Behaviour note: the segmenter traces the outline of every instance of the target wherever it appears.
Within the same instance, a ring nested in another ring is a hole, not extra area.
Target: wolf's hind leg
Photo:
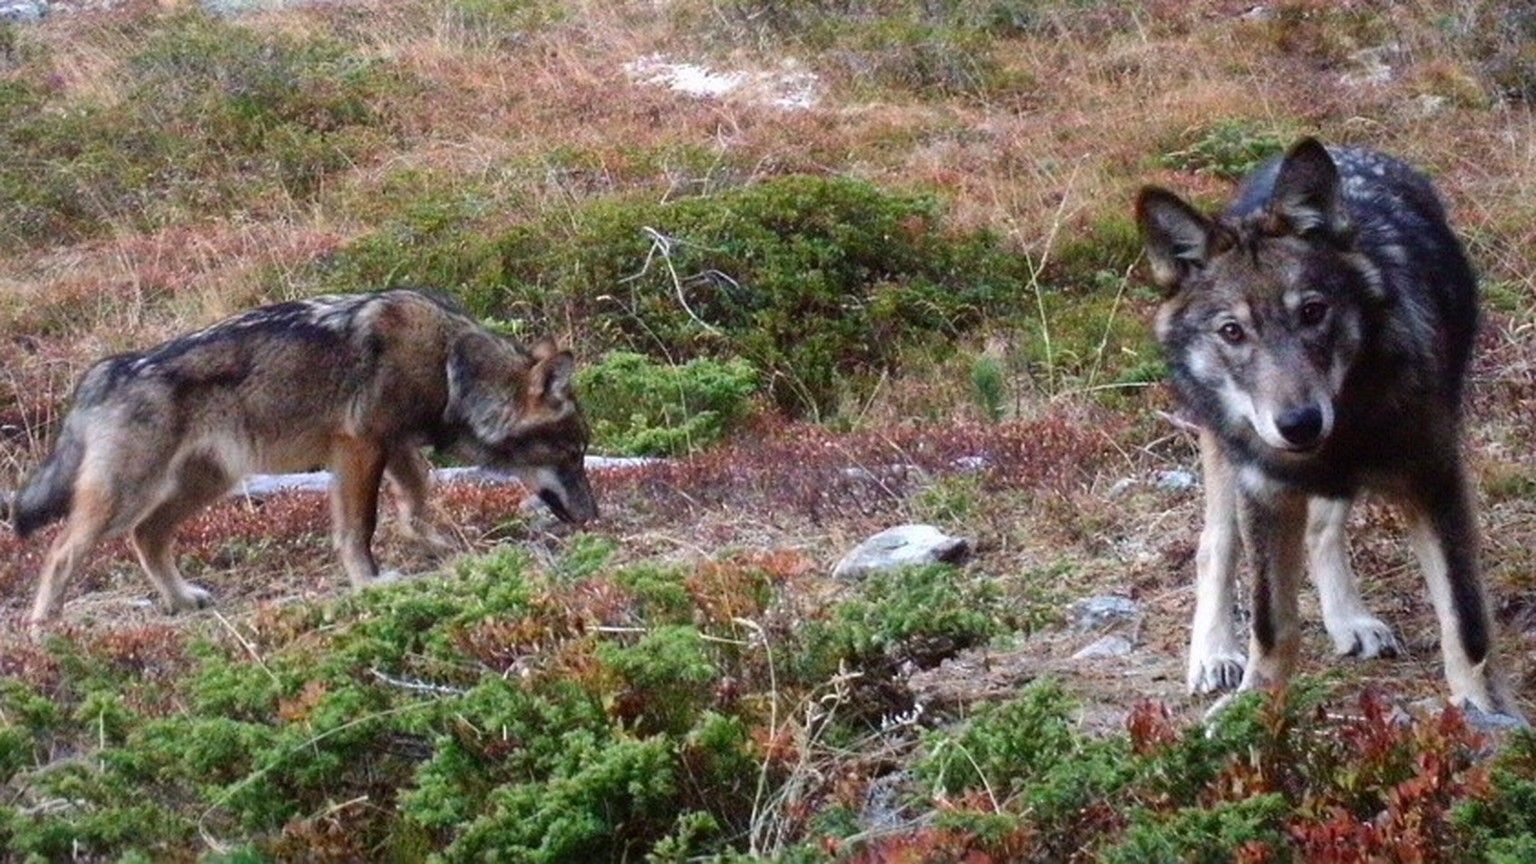
[[[1350,499],[1312,498],[1309,503],[1306,535],[1309,559],[1309,571],[1318,590],[1324,624],[1332,640],[1337,654],[1362,658],[1395,657],[1402,653],[1401,646],[1390,626],[1371,614],[1361,599],[1356,576],[1350,564],[1345,529],[1351,503]]]
[[[76,485],[70,513],[61,531],[54,541],[42,568],[33,606],[28,618],[29,629],[35,634],[45,622],[58,616],[62,609],[64,592],[70,578],[96,544],[106,535],[115,515],[116,504],[110,490],[88,481],[79,481]]]
[[[1192,626],[1188,663],[1188,689],[1193,695],[1235,689],[1242,679],[1245,661],[1234,613],[1239,545],[1236,484],[1232,469],[1214,435],[1202,431],[1200,442],[1205,503],[1204,520],[1196,556],[1196,605]]]
[[[1478,568],[1478,537],[1470,491],[1459,464],[1421,482],[1408,506],[1409,540],[1421,564],[1440,626],[1440,638],[1446,676],[1454,703],[1470,702],[1482,711],[1523,718],[1497,667],[1493,650],[1493,625]]]
[[[173,551],[174,532],[182,523],[225,493],[231,485],[229,478],[215,463],[203,460],[193,460],[183,465],[168,494],[133,527],[131,538],[139,562],[160,593],[163,607],[170,613],[189,611],[207,607],[213,603],[212,595],[206,590],[185,580],[180,573]]]
[[[440,554],[455,550],[459,547],[433,523],[428,498],[431,486],[430,467],[419,448],[409,445],[392,447],[388,453],[385,468],[385,477],[389,484],[400,522],[406,534]]]

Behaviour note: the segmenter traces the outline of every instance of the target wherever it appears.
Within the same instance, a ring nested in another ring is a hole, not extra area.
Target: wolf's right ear
[[[1190,272],[1204,267],[1214,253],[1215,226],[1211,221],[1174,193],[1159,187],[1146,186],[1138,194],[1135,207],[1136,218],[1152,270],[1153,279],[1165,298],[1175,293]]]

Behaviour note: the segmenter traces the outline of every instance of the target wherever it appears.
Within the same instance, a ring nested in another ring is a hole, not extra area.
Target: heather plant
[[[1133,710],[1123,734],[1090,733],[1062,683],[1045,679],[963,718],[934,716],[912,756],[905,810],[938,809],[929,826],[882,837],[864,836],[844,803],[809,819],[806,802],[846,800],[833,784],[842,748],[868,734],[901,735],[918,717],[897,673],[998,637],[1010,619],[991,580],[939,566],[869,578],[813,620],[791,630],[773,622],[779,584],[798,564],[761,556],[728,557],[695,566],[617,562],[612,543],[593,538],[546,563],[512,549],[463,563],[453,575],[384,587],[315,606],[293,606],[185,644],[169,629],[83,646],[57,639],[25,662],[55,670],[43,684],[0,678],[0,843],[22,860],[85,855],[141,861],[203,848],[250,860],[516,856],[520,861],[740,859],[772,823],[781,860],[889,860],[942,861],[981,855],[1016,861],[1245,861],[1518,860],[1535,845],[1529,822],[1531,736],[1518,733],[1494,759],[1455,709],[1411,720],[1373,691],[1342,712],[1336,690],[1303,682],[1280,696],[1251,694],[1235,701],[1210,724],[1187,726],[1154,703]],[[823,706],[799,719],[796,705]]]
[[[1531,848],[1528,820],[1491,802],[1517,802],[1529,786],[1521,773],[1530,749],[1519,742],[1493,765],[1491,783],[1482,738],[1470,730],[1458,710],[1410,720],[1378,693],[1367,691],[1352,711],[1336,713],[1331,689],[1306,682],[1274,697],[1252,694],[1234,701],[1207,726],[1179,727],[1161,707],[1145,703],[1131,712],[1125,737],[1097,738],[1077,728],[1077,705],[1054,680],[1033,684],[1014,700],[986,707],[957,729],[927,732],[915,773],[926,793],[949,802],[934,833],[904,839],[904,849],[995,855],[1017,861],[1284,861],[1484,860],[1484,853],[1510,857]]]
[[[1007,607],[996,581],[983,574],[965,572],[948,565],[933,564],[871,574],[863,578],[857,590],[833,607],[825,618],[807,623],[803,638],[808,648],[794,657],[797,679],[810,683],[829,678],[841,668],[862,669],[872,677],[884,676],[906,663],[925,669],[964,649],[982,644],[1009,629]]]
[[[974,358],[971,365],[970,377],[976,403],[984,420],[993,423],[1000,422],[1005,416],[1008,406],[1008,385],[1002,360],[994,356],[983,354]]]

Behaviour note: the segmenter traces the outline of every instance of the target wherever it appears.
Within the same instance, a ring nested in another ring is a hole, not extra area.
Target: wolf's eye
[[[1227,322],[1218,329],[1218,334],[1223,340],[1229,344],[1235,345],[1241,343],[1245,338],[1245,332],[1241,325],[1234,322]]]
[[[1314,300],[1304,303],[1301,307],[1298,315],[1301,325],[1310,327],[1321,324],[1326,317],[1329,310],[1328,305],[1321,301]]]

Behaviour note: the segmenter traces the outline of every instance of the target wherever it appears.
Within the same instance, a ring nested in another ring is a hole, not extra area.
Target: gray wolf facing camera
[[[24,538],[54,520],[66,520],[46,558],[29,620],[35,626],[59,614],[67,581],[100,539],[125,533],[170,612],[207,606],[209,592],[182,579],[171,548],[179,524],[230,490],[245,474],[328,468],[334,475],[330,496],[334,544],[351,584],[361,588],[379,575],[371,549],[381,480],[390,480],[408,531],[429,534],[425,498],[430,480],[421,449],[426,444],[481,465],[518,473],[562,520],[580,523],[598,514],[584,469],[588,432],[571,387],[573,357],[546,342],[530,351],[485,330],[443,297],[408,289],[370,294],[325,296],[257,308],[146,351],[112,356],[97,362],[81,377],[51,455],[35,470],[12,504],[14,528]]]
[[[1207,217],[1171,192],[1151,186],[1140,191],[1135,210],[1155,282],[1164,297],[1154,324],[1177,394],[1202,430],[1200,442],[1206,489],[1205,522],[1197,555],[1197,597],[1189,662],[1190,690],[1246,689],[1284,682],[1295,668],[1300,641],[1298,590],[1308,563],[1319,587],[1326,626],[1338,651],[1372,657],[1397,651],[1393,632],[1364,608],[1348,560],[1343,528],[1351,500],[1366,489],[1382,494],[1402,511],[1437,614],[1446,676],[1453,700],[1491,712],[1519,715],[1495,669],[1490,613],[1479,575],[1477,526],[1461,445],[1463,387],[1477,325],[1476,280],[1435,191],[1423,176],[1395,158],[1359,149],[1328,148],[1308,138],[1249,177],[1226,212]],[[1239,536],[1253,571],[1250,631],[1245,662],[1232,613]]]

